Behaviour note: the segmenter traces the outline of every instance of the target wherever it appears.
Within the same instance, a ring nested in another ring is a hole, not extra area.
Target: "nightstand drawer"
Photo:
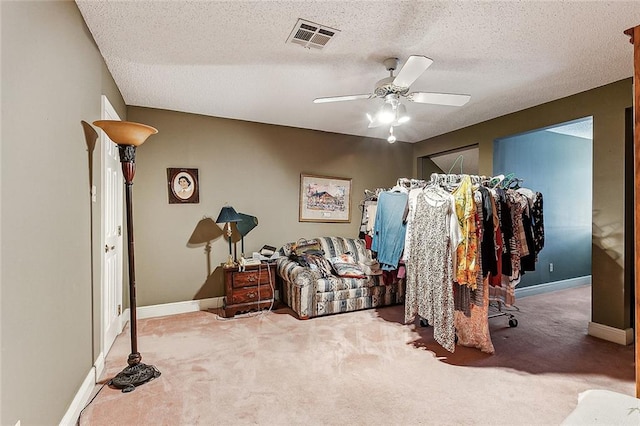
[[[230,298],[229,304],[238,304],[243,303],[256,302],[260,299],[262,301],[269,300],[273,298],[273,293],[271,288],[268,284],[259,286],[241,288],[234,291]]]
[[[251,265],[246,267],[246,270],[241,271],[239,267],[224,268],[225,302],[224,309],[226,317],[232,317],[237,314],[254,310],[268,309],[273,306],[276,281],[275,267],[268,267],[265,265]]]
[[[265,267],[265,269],[241,272],[234,272],[232,276],[232,288],[239,288],[251,286],[255,286],[259,284],[269,286],[270,280],[270,276],[269,272]]]

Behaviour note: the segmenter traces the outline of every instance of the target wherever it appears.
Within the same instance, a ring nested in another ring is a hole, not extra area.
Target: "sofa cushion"
[[[309,267],[313,272],[317,272],[320,277],[327,277],[332,275],[332,266],[329,260],[327,260],[324,256],[317,254],[314,252],[309,252],[299,257],[305,260]]]
[[[335,272],[339,277],[358,278],[363,278],[367,276],[362,269],[355,261],[353,257],[349,254],[343,254],[329,259],[329,260]]]
[[[356,263],[362,260],[369,259],[371,258],[369,252],[366,248],[364,240],[355,238],[335,237],[320,237],[315,239],[320,240],[321,247],[324,252],[326,258],[330,258],[344,254],[351,254],[353,257]]]
[[[322,251],[320,243],[318,239],[304,240],[306,239],[300,239],[292,246],[290,250],[297,255],[300,256],[306,253],[312,252],[317,254],[317,253]]]
[[[358,262],[358,263],[366,275],[382,275],[382,270],[380,265],[378,261],[376,260],[367,260]]]
[[[384,282],[381,276],[371,276],[364,278],[344,278],[333,276],[316,280],[316,292],[319,293],[343,290],[377,286],[383,286]]]

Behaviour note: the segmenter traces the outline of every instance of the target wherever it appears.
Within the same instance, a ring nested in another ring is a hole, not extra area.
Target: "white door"
[[[102,352],[104,356],[108,353],[116,337],[122,330],[122,302],[123,250],[122,238],[123,228],[123,188],[124,182],[120,165],[118,147],[102,131],[100,132],[102,171],[102,239],[101,251],[102,255],[102,311],[101,315],[102,345]],[[102,99],[102,119],[109,120],[121,120],[107,98],[103,94]]]

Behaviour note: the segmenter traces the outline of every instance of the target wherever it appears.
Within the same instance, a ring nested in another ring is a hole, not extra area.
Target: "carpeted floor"
[[[590,287],[586,286],[518,299],[518,327],[510,328],[506,316],[489,319],[495,355],[487,355],[475,349],[458,346],[452,355],[433,341],[431,328],[403,324],[403,305],[335,315],[299,321],[285,308],[261,314],[248,314],[226,320],[211,312],[198,312],[138,321],[139,346],[144,362],[155,365],[162,373],[160,377],[128,394],[105,386],[80,417],[81,425],[235,425],[250,424],[273,425],[473,425],[509,425],[558,424],[576,407],[578,393],[590,389],[606,389],[629,395],[634,395],[634,349],[587,336],[586,331],[590,316]],[[117,339],[106,360],[105,379],[112,377],[125,367],[130,343],[128,328]]]

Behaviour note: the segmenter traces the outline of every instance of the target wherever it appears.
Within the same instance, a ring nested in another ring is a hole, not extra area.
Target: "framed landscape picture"
[[[167,168],[168,194],[169,203],[172,204],[199,203],[199,192],[198,169],[190,168]]]
[[[307,174],[301,174],[300,181],[300,194],[299,217],[299,222],[350,222],[351,184],[352,179],[346,178],[313,175]]]

